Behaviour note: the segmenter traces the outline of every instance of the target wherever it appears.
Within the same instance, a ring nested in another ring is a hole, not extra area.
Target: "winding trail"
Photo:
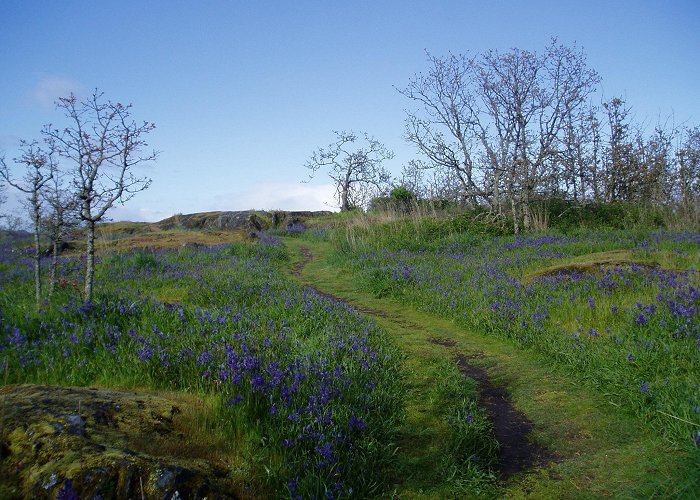
[[[593,391],[570,375],[556,370],[547,359],[516,347],[504,340],[468,331],[447,320],[425,313],[391,298],[378,298],[361,290],[352,272],[326,260],[331,251],[328,243],[309,243],[291,238],[287,242],[294,262],[292,273],[297,280],[324,296],[350,304],[363,314],[370,315],[391,336],[406,355],[406,365],[411,377],[406,398],[408,420],[397,445],[399,453],[405,454],[404,469],[397,471],[395,495],[402,498],[442,498],[450,495],[448,487],[433,484],[441,464],[435,463],[445,445],[445,430],[436,429],[435,414],[441,411],[431,399],[431,390],[436,381],[425,368],[438,359],[452,360],[464,375],[478,383],[480,404],[489,414],[496,438],[500,444],[497,476],[501,481],[497,498],[586,498],[615,497],[640,498],[673,496],[677,490],[675,473],[688,459],[650,430],[640,426],[638,420],[615,405],[612,396]]]
[[[529,470],[538,465],[542,465],[555,456],[543,446],[528,440],[534,425],[523,412],[516,409],[504,386],[500,386],[493,383],[485,370],[469,363],[470,357],[461,352],[451,352],[453,357],[461,373],[477,381],[479,388],[479,403],[487,412],[492,423],[495,437],[500,445],[496,470],[501,480],[507,480],[515,474]],[[346,300],[311,286],[319,295],[351,305],[361,313],[390,320],[395,320],[385,310],[373,309],[350,303]],[[313,259],[313,254],[308,247],[302,246],[300,250],[301,258],[292,268],[292,274],[299,279],[303,278],[304,269]],[[429,337],[425,341],[453,350],[456,345],[455,341]],[[409,325],[429,331],[430,327],[426,325]]]

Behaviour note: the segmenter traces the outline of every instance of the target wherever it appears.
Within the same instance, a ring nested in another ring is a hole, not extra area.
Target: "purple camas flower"
[[[137,354],[140,360],[140,361],[145,362],[149,360],[153,355],[153,349],[149,345],[145,345],[137,351]]]
[[[286,227],[286,231],[292,233],[300,233],[304,231],[306,229],[303,223],[299,222],[292,222],[294,223],[289,223]]]
[[[26,344],[27,340],[26,336],[22,333],[18,327],[14,327],[11,334],[8,339],[9,344],[13,345],[16,347],[22,346],[22,345]]]
[[[290,497],[295,498],[297,498],[297,492],[296,494],[298,481],[299,480],[298,476],[294,478],[292,478],[289,480],[287,485],[290,493]]]
[[[592,309],[596,308],[595,307],[595,301],[593,297],[591,296],[589,296],[588,299],[589,308]]]
[[[325,442],[325,443],[317,445],[314,449],[315,452],[324,458],[327,462],[332,463],[334,458],[332,447],[332,442]]]
[[[647,317],[642,313],[640,313],[635,320],[635,324],[639,326],[645,325],[648,321]]]
[[[640,389],[643,394],[647,394],[649,389],[648,384],[644,381],[643,380],[640,384]]]
[[[360,418],[356,417],[355,415],[351,415],[349,419],[349,423],[348,424],[349,428],[351,431],[356,430],[360,431],[364,430],[367,426],[366,422]]]
[[[229,398],[226,402],[227,407],[228,406],[233,406],[237,404],[243,400],[244,399],[242,395],[238,394],[233,397],[234,398]]]
[[[282,241],[278,237],[269,234],[263,231],[257,231],[256,233],[258,237],[258,243],[262,245],[267,246],[278,247],[282,245]]]
[[[257,392],[264,389],[265,385],[265,380],[263,376],[257,373],[255,373],[251,378],[251,385],[253,392]]]
[[[636,358],[635,357],[632,353],[628,353],[627,358],[628,361],[632,361]]]
[[[212,356],[210,352],[206,350],[204,350],[198,357],[196,362],[200,365],[204,365],[208,363],[212,360]]]

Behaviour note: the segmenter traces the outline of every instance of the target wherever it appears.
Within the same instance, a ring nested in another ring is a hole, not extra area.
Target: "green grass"
[[[440,250],[408,252],[369,251],[345,254],[339,261],[354,268],[364,288],[378,296],[393,296],[485,334],[506,338],[520,346],[540,352],[599,390],[612,394],[615,401],[638,413],[677,442],[693,445],[700,423],[697,375],[700,371],[697,355],[700,335],[697,310],[700,275],[694,270],[700,260],[696,235],[684,234],[615,232],[584,235],[576,237],[534,236],[525,239],[499,238],[478,242],[445,242]]]

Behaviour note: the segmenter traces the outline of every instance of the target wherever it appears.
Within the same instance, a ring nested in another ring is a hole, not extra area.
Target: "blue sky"
[[[676,123],[700,124],[700,29],[700,4],[697,0],[635,1],[362,1],[141,1],[5,0],[0,3],[0,148],[9,160],[16,155],[18,139],[38,138],[43,123],[62,123],[52,101],[72,91],[85,97],[96,87],[110,100],[133,103],[133,117],[157,123],[148,142],[162,153],[156,163],[142,171],[153,179],[153,186],[110,214],[116,220],[158,220],[174,214],[213,210],[332,208],[332,188],[321,174],[307,185],[304,164],[314,149],[332,142],[334,130],[367,131],[396,152],[396,157],[386,165],[396,174],[417,152],[403,140],[405,109],[412,104],[394,90],[426,67],[425,49],[436,55],[517,47],[539,52],[554,35],[564,44],[581,46],[602,78],[601,90],[594,99],[623,95],[639,121],[654,122],[673,113]]]

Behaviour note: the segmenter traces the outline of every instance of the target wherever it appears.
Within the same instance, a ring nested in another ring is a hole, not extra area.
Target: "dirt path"
[[[541,465],[554,458],[554,454],[542,446],[530,441],[529,437],[533,429],[533,424],[524,413],[515,408],[504,386],[494,385],[485,370],[469,363],[470,356],[460,352],[454,352],[453,356],[461,373],[477,381],[479,388],[479,403],[487,412],[492,423],[495,436],[500,445],[496,473],[501,480],[505,481],[514,475]],[[388,319],[393,322],[405,324],[403,319],[390,317],[386,311],[358,306],[336,296],[310,286],[321,296],[351,305],[361,313]],[[292,274],[301,280],[305,266],[313,260],[313,255],[309,247],[300,247],[301,260],[293,266]],[[452,349],[457,345],[454,341],[429,336],[427,342]],[[430,325],[422,325],[410,324],[409,327],[430,332]]]
[[[500,446],[499,451],[498,473],[500,479],[506,480],[515,474],[529,470],[537,466],[542,465],[555,458],[553,453],[537,443],[531,441],[529,437],[534,427],[532,423],[524,413],[515,408],[504,386],[498,386],[493,384],[485,370],[470,364],[466,355],[459,353],[456,357],[457,366],[464,375],[476,380],[479,385],[479,403],[486,409],[494,428],[494,434]]]

